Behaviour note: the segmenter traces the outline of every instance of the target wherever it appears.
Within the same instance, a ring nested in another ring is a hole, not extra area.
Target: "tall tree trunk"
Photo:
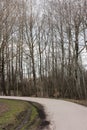
[[[2,66],[1,55],[1,46],[0,48],[0,90],[1,88],[1,82],[2,70]]]
[[[31,48],[31,55],[32,65],[33,75],[34,89],[36,90],[34,90],[36,94],[37,97],[37,93],[36,82],[36,75],[35,66],[34,53],[34,47],[33,34],[33,21],[32,8],[32,0],[30,0],[30,35],[31,43],[30,48],[31,46],[30,50]]]
[[[78,54],[79,50],[79,45],[78,40],[79,30],[79,26],[75,26],[75,82],[76,90],[78,95],[77,95],[80,99],[81,97],[80,93],[81,95],[80,90],[79,76],[78,74],[79,70],[78,60],[79,52]]]
[[[1,84],[3,92],[3,95],[7,95],[5,83],[5,72],[4,68],[5,70],[5,66],[4,53],[4,42],[3,40],[2,47],[2,51],[1,49],[2,53],[2,57],[1,55],[2,61],[2,67],[1,76],[2,74],[1,79]]]

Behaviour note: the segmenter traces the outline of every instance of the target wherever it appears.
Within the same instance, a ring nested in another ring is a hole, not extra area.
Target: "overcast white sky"
[[[82,60],[83,64],[87,70],[87,50],[85,49],[82,54]]]

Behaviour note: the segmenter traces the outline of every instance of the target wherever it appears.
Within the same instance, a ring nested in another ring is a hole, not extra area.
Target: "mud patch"
[[[41,124],[40,122],[39,126],[37,130],[42,130],[46,128],[49,129],[50,121],[46,120],[47,116],[45,112],[44,108],[41,104],[33,102],[28,102],[30,103],[36,108],[39,115],[39,117],[41,121]]]

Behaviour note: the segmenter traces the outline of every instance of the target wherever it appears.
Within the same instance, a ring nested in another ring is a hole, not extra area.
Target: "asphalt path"
[[[10,97],[0,96],[0,98],[15,99],[19,99],[29,101],[35,102],[39,103],[43,105],[46,113],[47,115],[47,120],[51,122],[50,125],[50,130],[87,130],[87,107],[81,106],[82,105],[77,105],[77,104],[61,100],[50,99],[44,98],[40,98],[24,97]]]

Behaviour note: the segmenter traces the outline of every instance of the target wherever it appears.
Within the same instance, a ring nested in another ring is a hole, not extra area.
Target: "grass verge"
[[[0,117],[0,130],[17,130],[19,129],[24,130],[24,128],[33,122],[38,116],[39,119],[37,109],[28,102],[24,101],[14,100],[0,99],[0,112],[1,110]],[[6,109],[2,111],[2,110],[3,108]]]

